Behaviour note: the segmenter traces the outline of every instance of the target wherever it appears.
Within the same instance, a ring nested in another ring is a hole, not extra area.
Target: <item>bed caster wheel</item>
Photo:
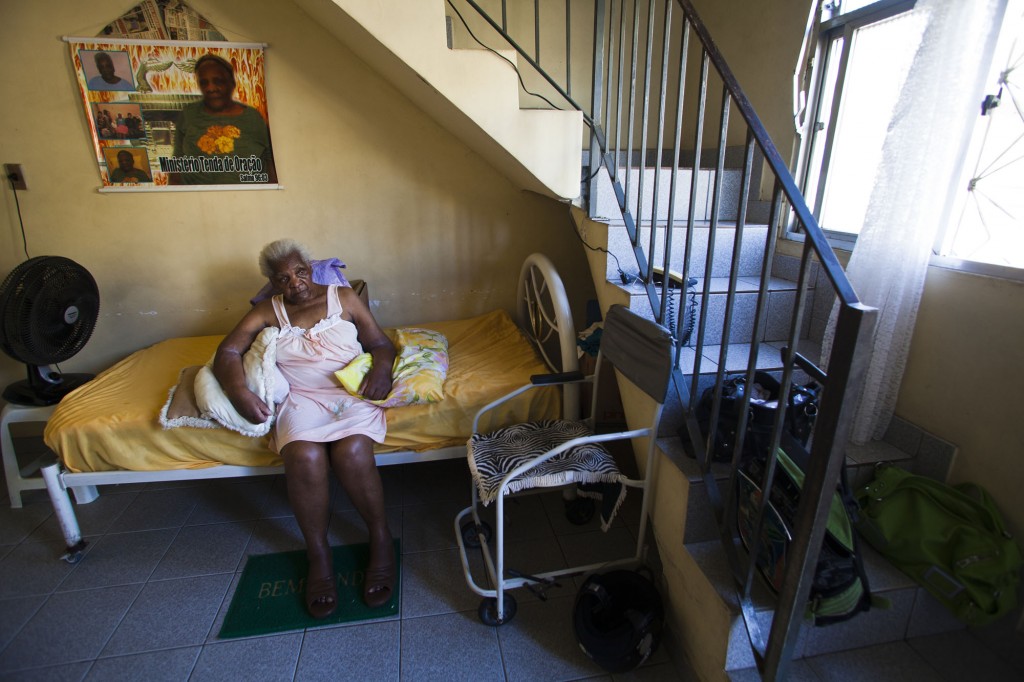
[[[568,520],[575,525],[585,525],[590,522],[594,515],[596,506],[594,500],[589,498],[576,498],[574,499],[565,501],[565,513]]]
[[[478,615],[482,623],[489,626],[499,626],[509,622],[515,615],[517,611],[517,602],[511,594],[503,593],[504,613],[504,617],[499,620],[497,612],[497,599],[489,597],[482,600],[478,608]]]
[[[485,542],[490,542],[492,535],[492,530],[489,524],[485,522],[481,523],[478,531],[476,524],[468,522],[461,526],[461,532],[464,545],[469,548],[481,548],[480,534],[482,533]]]

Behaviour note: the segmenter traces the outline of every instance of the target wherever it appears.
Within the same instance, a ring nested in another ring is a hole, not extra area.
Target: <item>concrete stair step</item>
[[[719,539],[719,534],[711,509],[711,499],[697,461],[687,453],[686,448],[678,436],[680,423],[674,432],[663,431],[657,445],[679,468],[688,484],[688,496],[684,538],[686,543],[697,543]],[[919,459],[885,442],[877,441],[866,445],[849,444],[847,448],[847,475],[852,489],[856,489],[870,480],[878,463],[887,462],[920,472],[922,463]],[[721,490],[727,483],[729,473],[727,464],[712,463],[711,471]]]
[[[954,618],[945,607],[903,573],[894,567],[869,546],[861,546],[872,594],[889,601],[889,608],[874,608],[842,623],[819,627],[803,624],[794,650],[794,658],[803,658],[917,637],[964,629],[964,625]],[[733,671],[755,667],[755,663],[744,621],[740,613],[738,594],[721,543],[716,540],[684,545],[718,597],[731,614],[727,630],[707,639],[721,643],[725,671]],[[752,594],[758,626],[767,634],[771,623],[773,599],[764,585],[758,585]]]
[[[681,168],[675,172],[675,195],[670,203],[673,173],[670,167],[657,169],[649,166],[641,172],[639,168],[631,168],[628,174],[621,168],[618,177],[621,190],[625,193],[628,187],[630,212],[639,220],[649,220],[653,215],[657,221],[668,220],[669,207],[674,204],[673,216],[675,220],[685,220],[689,214],[690,195],[693,178],[693,168]],[[618,219],[621,215],[613,184],[607,173],[602,171],[597,177],[598,181],[594,194],[591,198],[591,214],[598,218]],[[724,220],[736,220],[738,212],[741,171],[727,168],[723,171],[720,198],[719,217]],[[713,169],[701,168],[697,173],[694,207],[694,218],[698,220],[709,220],[713,206],[713,190],[717,172]],[[655,210],[655,194],[657,194],[657,206]],[[762,211],[759,205],[756,210]]]
[[[794,282],[772,277],[769,282],[767,319],[760,340],[780,347],[789,338],[789,328],[796,299]],[[758,295],[756,284],[749,280],[743,280],[743,291],[738,287],[734,299],[729,338],[730,344],[745,342],[749,343],[754,335],[754,326]],[[723,341],[726,306],[729,297],[725,291],[715,291],[714,286],[708,297],[708,309],[704,342],[706,351],[708,346],[717,346]],[[685,307],[680,301],[678,294],[672,300],[676,320],[682,314],[685,321],[692,318],[694,331],[689,344],[696,343],[696,329],[703,304],[702,281],[698,279],[698,284],[685,295]],[[642,285],[636,284],[623,285],[611,280],[612,285],[621,287],[627,296],[630,309],[649,319],[654,318],[649,299]],[[811,340],[814,315],[805,313],[800,337]],[[820,353],[820,346],[816,352],[809,342],[804,350]],[[712,282],[722,282],[721,278],[714,278]]]
[[[661,437],[657,447],[683,472],[686,519],[682,523],[684,548],[694,563],[688,566],[690,598],[702,604],[715,604],[714,608],[706,607],[708,613],[726,613],[725,617],[710,617],[701,624],[699,638],[713,660],[720,660],[724,670],[733,671],[753,668],[755,664],[745,624],[741,615],[737,590],[720,538],[706,485],[695,460],[687,456],[679,437]],[[940,603],[865,543],[860,543],[872,593],[887,600],[892,605],[888,608],[875,608],[846,622],[822,627],[803,625],[794,652],[798,659],[877,644],[959,630],[965,628]],[[851,446],[848,452],[849,474],[852,486],[864,482],[878,461],[890,461],[909,468],[919,468],[915,458],[889,444],[881,442],[865,446]],[[764,584],[759,581],[752,594],[758,625],[767,636],[775,600]],[[728,482],[728,467],[714,462],[711,471],[722,493]]]
[[[744,226],[738,276],[746,278],[760,278],[768,226],[761,224],[749,224]],[[722,220],[717,224],[711,273],[712,277],[728,277],[735,243],[736,223]],[[706,277],[706,262],[711,224],[704,219],[694,225],[691,249],[689,276],[701,278]],[[631,264],[626,272],[635,273],[636,269],[628,234],[620,216],[609,220],[608,248],[621,262]],[[673,226],[670,269],[682,273],[687,231],[686,224],[678,221]],[[638,242],[647,252],[647,246],[650,242],[651,227],[649,223],[640,224]],[[663,262],[664,235],[658,234],[653,258],[648,254],[648,259],[656,263]],[[612,262],[607,276],[613,280],[618,274]],[[661,233],[667,228],[663,222],[654,227]]]

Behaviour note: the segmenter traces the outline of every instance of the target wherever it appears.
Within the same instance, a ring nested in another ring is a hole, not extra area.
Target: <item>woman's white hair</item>
[[[306,247],[301,243],[292,239],[280,239],[265,245],[259,255],[259,264],[260,272],[269,279],[273,274],[273,265],[285,259],[294,254],[299,256],[305,264],[309,265],[312,259]]]

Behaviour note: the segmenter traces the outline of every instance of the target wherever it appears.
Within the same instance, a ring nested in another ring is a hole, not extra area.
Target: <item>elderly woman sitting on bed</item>
[[[287,399],[280,405],[271,445],[283,458],[289,500],[306,543],[309,568],[305,590],[306,607],[314,618],[326,618],[337,609],[337,586],[327,534],[329,518],[329,475],[332,470],[368,526],[370,553],[363,593],[365,603],[374,608],[390,602],[394,586],[395,562],[392,538],[386,521],[382,485],[374,460],[373,441],[382,442],[386,428],[384,409],[350,395],[336,383],[333,373],[363,351],[371,353],[374,362],[362,388],[363,397],[373,400],[386,398],[392,387],[391,369],[397,353],[393,344],[379,327],[367,307],[350,288],[316,284],[311,277],[310,255],[302,245],[292,240],[279,240],[264,246],[259,258],[261,273],[268,277],[276,295],[255,305],[218,347],[213,366],[215,375],[238,412],[252,423],[264,423],[271,415],[271,408],[245,386],[242,357],[262,330],[270,326],[278,327],[277,365],[291,387]]]

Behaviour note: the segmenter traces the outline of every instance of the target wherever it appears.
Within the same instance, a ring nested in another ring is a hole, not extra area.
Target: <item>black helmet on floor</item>
[[[651,580],[634,571],[618,570],[606,573],[591,575],[579,590],[574,607],[574,628],[579,645],[585,654],[606,670],[617,673],[629,671],[641,665],[655,650],[660,642],[664,619],[664,611],[660,595]]]

